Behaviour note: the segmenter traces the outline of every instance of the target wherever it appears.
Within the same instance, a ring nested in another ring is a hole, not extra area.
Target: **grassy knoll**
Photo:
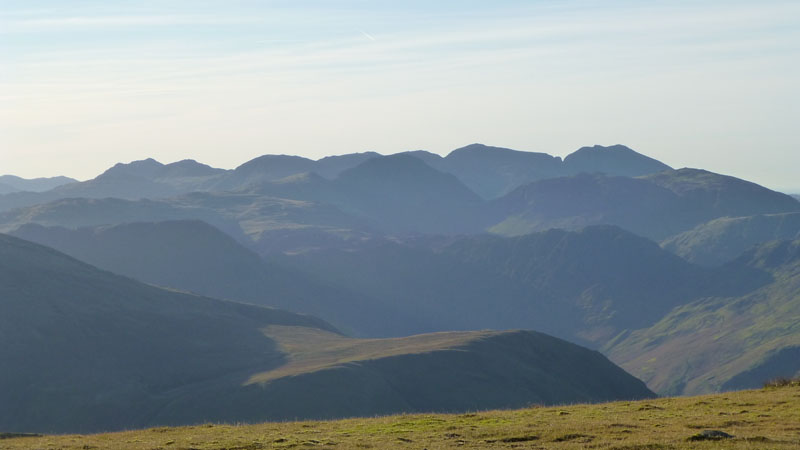
[[[288,448],[375,449],[516,448],[549,449],[703,449],[708,448],[753,449],[792,449],[800,447],[800,386],[790,385],[783,387],[700,396],[587,405],[531,408],[513,411],[495,411],[453,415],[406,415],[333,421],[271,423],[242,426],[209,424],[189,427],[161,428],[97,435],[72,435],[14,438],[0,440],[0,448],[17,449],[28,448],[61,449],[112,448],[148,449],[280,449]],[[690,438],[704,430],[719,430],[734,436],[730,439],[697,441]]]

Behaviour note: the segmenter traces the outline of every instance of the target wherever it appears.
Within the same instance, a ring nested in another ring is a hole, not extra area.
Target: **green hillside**
[[[797,425],[800,421],[800,386],[691,397],[655,399],[594,405],[568,405],[553,407],[536,407],[511,411],[475,411],[467,414],[447,415],[420,414],[331,421],[268,423],[253,425],[208,424],[181,428],[156,428],[108,434],[5,438],[0,445],[7,449],[58,448],[67,450],[93,448],[128,448],[134,450],[150,450],[156,448],[195,449],[199,450],[321,448],[354,449],[491,449],[528,448],[574,450],[592,448],[619,450],[769,449],[774,450],[795,449],[800,447]],[[726,433],[727,438],[703,438],[706,430]]]
[[[603,349],[614,361],[647,382],[648,386],[662,394],[688,394],[757,386],[767,379],[778,376],[792,376],[800,371],[800,270],[800,241],[784,241],[765,244],[750,251],[733,263],[763,270],[774,278],[770,284],[741,297],[715,297],[707,298],[676,308],[654,326],[624,334]]]
[[[710,221],[662,242],[662,247],[694,263],[706,266],[714,266],[723,264],[736,258],[750,247],[762,243],[775,240],[795,239],[800,238],[800,213],[786,213],[736,217],[724,217]]]

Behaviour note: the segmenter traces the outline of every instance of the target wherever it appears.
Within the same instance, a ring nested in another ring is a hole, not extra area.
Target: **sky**
[[[152,157],[164,163],[189,158],[229,169],[262,154],[296,154],[316,159],[327,155],[371,151],[387,154],[420,148],[441,154],[474,142],[564,156],[583,146],[623,144],[675,167],[697,167],[740,177],[786,192],[800,192],[800,2],[794,0],[728,1],[543,1],[225,0],[52,1],[0,0],[0,172],[27,177],[65,175],[89,180],[115,163]]]

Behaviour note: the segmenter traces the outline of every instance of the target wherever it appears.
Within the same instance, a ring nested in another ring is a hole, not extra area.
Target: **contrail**
[[[376,41],[376,38],[368,33],[362,30],[360,32],[366,37],[372,41]]]

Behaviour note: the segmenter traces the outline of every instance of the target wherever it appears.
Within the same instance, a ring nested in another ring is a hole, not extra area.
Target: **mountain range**
[[[316,161],[298,156],[282,155],[262,155],[231,170],[216,169],[190,159],[164,165],[150,158],[125,164],[117,164],[94,179],[61,187],[38,193],[18,193],[8,196],[0,196],[0,211],[42,203],[64,198],[100,198],[113,197],[126,199],[163,198],[198,191],[237,191],[268,182],[306,173],[314,173],[325,179],[334,179],[347,170],[382,156],[373,151],[321,158]],[[669,167],[621,145],[606,147],[599,146],[583,148],[563,159],[542,153],[525,152],[477,144],[473,144],[453,151],[445,157],[424,151],[406,152],[394,156],[413,156],[439,171],[454,175],[471,190],[485,198],[494,198],[509,192],[518,186],[541,179],[570,175],[586,171],[607,173],[613,175],[642,175],[670,169]]]
[[[0,258],[0,358],[10,369],[0,373],[0,431],[84,432],[167,424],[328,418],[418,411],[454,411],[646,397],[658,394],[692,394],[756,386],[771,377],[797,374],[800,343],[798,274],[800,270],[800,201],[742,179],[693,168],[675,169],[622,145],[584,147],[564,158],[473,143],[443,156],[420,150],[385,156],[370,152],[311,159],[287,155],[262,155],[232,170],[217,169],[189,159],[165,165],[152,159],[117,164],[90,181],[58,180],[24,189],[0,188],[0,233]]]

